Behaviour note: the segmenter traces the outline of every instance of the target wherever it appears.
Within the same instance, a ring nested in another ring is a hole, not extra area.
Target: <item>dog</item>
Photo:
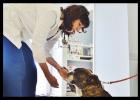
[[[73,71],[68,73],[67,82],[69,83],[70,87],[72,90],[73,91],[75,92],[74,85],[76,85],[80,90],[81,88],[82,96],[83,97],[112,97],[103,87],[100,80],[99,79],[97,75],[92,74],[92,71],[88,69],[82,68],[77,68]]]

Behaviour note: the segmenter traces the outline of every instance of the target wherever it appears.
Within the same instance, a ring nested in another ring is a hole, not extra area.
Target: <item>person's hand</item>
[[[65,80],[67,79],[68,71],[65,67],[62,67],[58,69],[59,72],[62,78]]]
[[[47,78],[48,81],[51,86],[55,88],[58,88],[59,85],[56,78],[52,75],[49,75]]]

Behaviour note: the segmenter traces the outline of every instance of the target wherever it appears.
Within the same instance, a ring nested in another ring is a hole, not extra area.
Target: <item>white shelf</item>
[[[76,59],[72,59],[70,58],[66,60],[70,61],[74,61],[83,62],[94,62],[92,60],[88,60]]]
[[[92,62],[93,56],[88,56],[82,55],[78,55],[74,54],[76,55],[72,54],[69,54],[67,58],[69,60],[79,61],[83,61]],[[86,59],[79,59],[82,57],[83,58],[88,58]],[[87,59],[90,58],[92,59]]]
[[[89,56],[83,55],[73,54],[69,54],[69,56],[80,57],[92,57],[94,56]]]
[[[93,48],[93,46],[91,45],[82,44],[73,42],[69,42],[69,45],[73,46],[71,45],[75,46],[79,46],[84,47]]]

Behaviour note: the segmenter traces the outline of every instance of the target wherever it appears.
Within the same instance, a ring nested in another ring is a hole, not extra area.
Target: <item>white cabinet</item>
[[[68,69],[70,70],[68,71],[72,71],[76,68],[84,68],[91,69],[94,73],[93,68],[94,70],[94,36],[92,23],[93,19],[92,15],[92,11],[90,11],[90,24],[88,28],[85,30],[88,32],[84,33],[76,33],[73,35],[69,37],[68,41],[68,45],[64,48],[63,49],[63,65]],[[62,92],[63,90],[63,96],[79,96],[81,95],[80,91],[77,91],[77,94],[73,93],[75,92],[72,92],[68,84],[64,81],[62,86],[63,86]]]
[[[93,59],[94,61],[93,52],[93,46],[91,45],[87,45],[74,43],[70,43],[69,46],[69,47],[66,52],[67,52],[66,59],[65,58],[66,62],[66,65],[69,71],[72,71],[76,68],[85,68],[93,70]],[[76,92],[72,92],[68,84],[66,86],[66,96],[81,96],[81,94],[80,90],[75,93]]]
[[[88,68],[92,70],[93,66],[92,67],[93,61],[93,46],[91,45],[78,44],[74,43],[76,44],[73,43],[71,43],[70,42],[69,47],[67,50],[67,59],[66,57],[67,62],[67,66],[69,70],[70,71],[75,70],[73,69],[81,67],[85,68]]]

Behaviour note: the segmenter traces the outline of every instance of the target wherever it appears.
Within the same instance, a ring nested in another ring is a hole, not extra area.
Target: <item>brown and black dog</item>
[[[92,71],[88,69],[82,68],[77,68],[73,71],[68,73],[68,81],[70,84],[74,84],[75,85],[80,89],[81,89],[82,95],[82,97],[113,97],[105,90],[104,89],[102,86],[101,82],[98,77],[97,75],[92,74]],[[72,86],[73,85],[69,86],[72,87]]]

